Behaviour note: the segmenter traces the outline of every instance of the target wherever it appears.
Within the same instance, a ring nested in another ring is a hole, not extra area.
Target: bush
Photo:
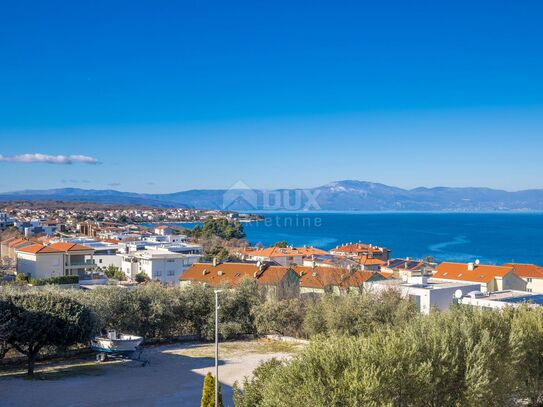
[[[364,335],[386,326],[404,325],[417,316],[418,312],[413,304],[394,290],[377,293],[350,294],[341,296],[330,294],[322,295],[307,305],[307,314],[304,319],[303,328],[307,336],[322,334],[357,335]]]
[[[215,381],[213,375],[208,372],[204,379],[204,383],[202,392],[201,407],[215,407]],[[223,407],[222,400],[222,396],[220,382],[218,382],[218,406]]]
[[[146,273],[142,272],[136,274],[135,279],[136,282],[140,284],[146,282],[150,281],[150,279]]]
[[[17,273],[16,276],[16,281],[19,282],[28,282],[29,278],[25,274],[19,273]]]
[[[32,277],[29,278],[29,283],[36,286],[48,285],[63,284],[79,284],[79,276],[58,276],[56,277],[52,277],[44,279],[38,280]]]
[[[412,319],[410,323],[375,327],[364,335],[316,336],[302,353],[290,362],[270,366],[262,365],[263,371],[244,383],[244,391],[235,390],[236,405],[245,407],[264,406],[296,406],[303,405],[326,406],[382,405],[399,406],[508,406],[524,398],[537,406],[542,396],[541,386],[543,353],[543,310],[523,308],[515,310],[487,311],[469,308],[456,307],[447,312],[435,312],[427,316]]]
[[[291,299],[289,300],[273,301],[269,301],[255,306],[252,311],[254,315],[256,329],[259,334],[275,334],[300,337],[304,335],[302,327],[305,311],[305,305],[300,299]]]

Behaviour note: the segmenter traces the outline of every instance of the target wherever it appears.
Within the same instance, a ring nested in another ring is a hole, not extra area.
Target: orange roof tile
[[[366,282],[371,279],[376,279],[376,276],[378,276],[377,279],[381,280],[386,278],[379,273],[375,273],[370,271],[356,270],[349,275],[341,284],[345,287],[361,287]]]
[[[20,252],[31,253],[37,254],[35,253],[61,253],[64,251],[56,249],[55,249],[50,246],[47,246],[39,244],[35,244],[33,245],[27,246],[17,250]]]
[[[349,270],[340,268],[330,267],[324,267],[296,266],[292,268],[300,277],[300,286],[302,287],[323,289],[329,286],[340,286],[349,273]]]
[[[337,247],[331,250],[331,251],[335,252],[339,252],[353,254],[361,254],[370,252],[375,253],[382,252],[387,249],[381,247],[363,243],[355,243],[353,244],[345,244]]]
[[[94,251],[94,249],[90,247],[78,244],[72,243],[62,242],[58,242],[50,245],[51,246],[48,246],[61,251]]]
[[[360,257],[356,257],[357,262],[358,262],[363,265],[376,265],[381,266],[386,265],[386,262],[382,260],[366,256],[362,256]]]
[[[513,271],[513,267],[509,267],[486,265],[474,265],[473,270],[468,270],[468,264],[461,263],[443,262],[436,267],[436,271],[432,278],[434,278],[475,282],[482,282],[486,283],[491,281],[497,277],[502,277]]]
[[[205,283],[211,286],[216,286],[225,285],[236,286],[244,279],[256,279],[257,283],[263,285],[273,285],[279,283],[284,276],[288,271],[288,267],[274,266],[270,266],[266,268],[261,272],[256,264],[252,263],[221,263],[214,267],[211,263],[195,263],[180,276],[180,281],[193,281]]]
[[[512,267],[517,275],[524,278],[543,278],[543,267],[532,264],[507,263],[502,266],[507,267]]]
[[[241,252],[243,254],[255,257],[271,258],[276,257],[304,256],[319,255],[327,254],[327,252],[323,250],[317,248],[309,247],[289,247],[285,248],[273,247],[261,249],[247,249]]]

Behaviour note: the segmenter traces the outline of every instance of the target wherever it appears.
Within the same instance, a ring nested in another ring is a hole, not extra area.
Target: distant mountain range
[[[543,189],[536,189],[511,192],[486,188],[453,188],[445,187],[405,189],[370,182],[351,180],[344,180],[330,183],[320,187],[304,189],[254,190],[242,188],[223,190],[191,190],[166,194],[145,194],[107,190],[68,188],[41,190],[28,190],[0,193],[0,201],[17,200],[50,200],[120,204],[133,204],[160,207],[179,207],[209,209],[221,209],[250,211],[257,210],[368,211],[543,211]]]

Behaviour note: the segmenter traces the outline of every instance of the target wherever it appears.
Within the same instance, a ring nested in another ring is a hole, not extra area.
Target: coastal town
[[[467,263],[458,263],[430,258],[420,259],[393,257],[393,249],[362,242],[346,242],[328,251],[311,246],[293,247],[286,242],[278,242],[274,247],[253,247],[243,238],[230,239],[214,235],[206,236],[221,242],[211,242],[186,229],[167,222],[204,222],[223,220],[229,225],[256,219],[253,215],[204,210],[115,207],[94,209],[16,208],[0,214],[2,277],[3,284],[27,284],[31,287],[53,284],[63,287],[86,289],[101,285],[129,287],[153,281],[166,285],[181,285],[201,284],[216,288],[238,286],[242,280],[252,280],[278,298],[283,298],[330,293],[339,295],[356,292],[395,289],[413,301],[421,313],[427,314],[434,308],[445,310],[454,303],[493,308],[524,304],[543,305],[543,267],[533,264],[511,263],[498,265],[482,264],[476,259]]]

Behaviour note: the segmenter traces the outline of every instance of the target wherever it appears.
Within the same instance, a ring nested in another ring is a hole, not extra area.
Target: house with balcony
[[[52,277],[67,276],[77,276],[82,280],[89,280],[93,278],[96,267],[93,257],[94,253],[94,249],[89,247],[73,243],[58,242],[49,245],[35,244],[16,249],[16,269],[18,274],[22,274],[39,280]]]
[[[117,255],[121,258],[121,269],[130,280],[134,280],[137,274],[142,273],[146,275],[152,280],[158,281],[164,284],[177,284],[181,275],[193,264],[200,260],[200,254],[196,254],[182,253],[171,251],[167,248],[159,247],[154,247],[141,250],[124,252]]]

